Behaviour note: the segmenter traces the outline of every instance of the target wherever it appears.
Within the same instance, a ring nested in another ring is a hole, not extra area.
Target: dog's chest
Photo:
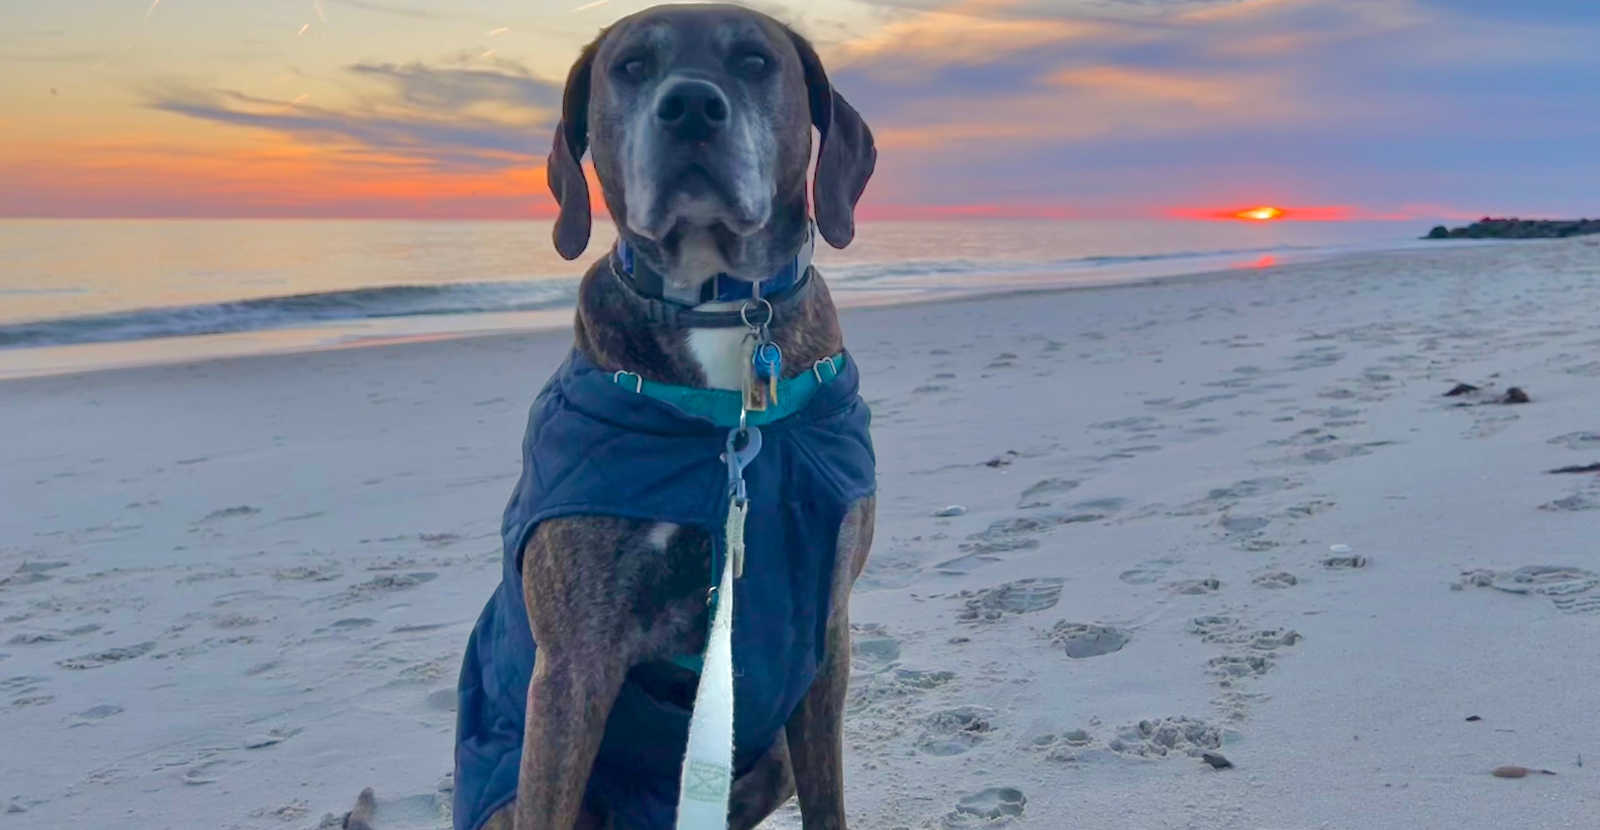
[[[701,370],[708,387],[729,390],[738,390],[742,388],[745,372],[745,360],[744,343],[749,331],[741,326],[729,328],[693,329],[688,331],[687,343],[690,354]]]

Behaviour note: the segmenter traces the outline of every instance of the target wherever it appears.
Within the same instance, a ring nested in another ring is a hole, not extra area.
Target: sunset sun
[[[1282,209],[1275,207],[1263,206],[1240,211],[1233,214],[1234,218],[1257,221],[1270,221],[1283,218],[1285,213]]]

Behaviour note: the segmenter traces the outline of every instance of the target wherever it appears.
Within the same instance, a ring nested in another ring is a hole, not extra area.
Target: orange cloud
[[[0,216],[318,216],[504,218],[553,215],[542,167],[453,172],[444,176],[424,161],[371,151],[355,156],[343,149],[308,145],[287,137],[267,135],[234,147],[176,147],[134,137],[118,141],[26,147],[0,167],[0,177],[10,185],[0,196]],[[30,194],[25,199],[8,194]]]
[[[1110,32],[1110,27],[1092,21],[1005,18],[994,15],[1018,4],[1013,0],[971,0],[938,10],[917,12],[884,25],[868,35],[847,42],[831,52],[832,65],[841,68],[875,61],[877,71],[908,73],[924,66],[979,65],[1016,52],[1051,44],[1090,38]]]
[[[1175,21],[1179,23],[1205,23],[1246,19],[1269,12],[1282,10],[1288,7],[1313,5],[1319,0],[1238,0],[1234,2],[1189,11],[1176,15]]]
[[[1234,127],[1306,115],[1304,103],[1290,92],[1290,77],[1267,74],[1202,75],[1110,65],[1065,69],[1048,75],[1029,89],[1011,95],[938,98],[907,104],[897,122],[875,130],[880,145],[889,149],[925,149],[960,143],[1024,140],[1080,140],[1109,134],[1138,135],[1187,132],[1214,127]]]
[[[1138,99],[1155,102],[1183,103],[1199,107],[1215,108],[1232,106],[1245,99],[1266,97],[1275,85],[1270,77],[1239,77],[1224,79],[1199,78],[1190,73],[1168,72],[1117,66],[1096,66],[1061,71],[1046,77],[1044,82],[1059,86],[1072,87],[1099,94],[1113,96],[1123,100]]]

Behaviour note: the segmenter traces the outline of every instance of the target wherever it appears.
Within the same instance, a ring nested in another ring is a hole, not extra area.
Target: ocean
[[[550,244],[549,221],[193,220],[0,220],[0,379],[199,359],[348,347],[402,340],[569,327],[579,276],[613,241],[611,225],[598,225],[589,251],[575,264],[560,259]],[[1430,222],[1313,222],[955,220],[928,222],[862,222],[852,246],[840,252],[819,244],[817,263],[840,306],[851,307],[1056,287],[1102,284],[1238,268],[1263,268],[1353,253],[1419,246]]]

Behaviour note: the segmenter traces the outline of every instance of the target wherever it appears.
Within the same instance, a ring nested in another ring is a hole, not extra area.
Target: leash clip
[[[749,507],[747,488],[743,473],[744,469],[756,458],[762,447],[761,431],[757,426],[729,430],[724,456],[728,469],[728,491],[729,497],[728,516],[725,531],[725,551],[734,577],[739,578],[743,574],[745,553],[744,526]],[[739,448],[739,440],[742,435],[745,439],[744,447]]]

